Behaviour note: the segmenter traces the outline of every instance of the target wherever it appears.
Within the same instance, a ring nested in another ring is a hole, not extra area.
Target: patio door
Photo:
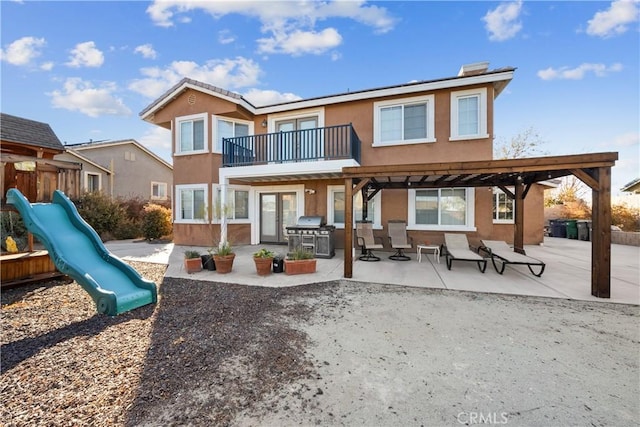
[[[283,244],[287,242],[286,237],[286,227],[297,224],[297,200],[296,193],[282,192],[284,193],[264,193],[260,194],[260,243]]]
[[[318,128],[318,117],[310,117],[286,120],[276,122],[276,131],[280,133],[280,160],[285,161],[297,160],[297,161],[317,158],[322,156],[324,147],[320,147],[318,143],[317,133],[312,130]]]

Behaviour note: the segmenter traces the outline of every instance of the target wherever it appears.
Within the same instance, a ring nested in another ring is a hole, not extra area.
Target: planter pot
[[[233,262],[235,258],[235,254],[225,255],[226,256],[215,255],[213,256],[217,273],[224,274],[232,272]]]
[[[184,266],[187,273],[190,274],[196,272],[198,272],[202,270],[202,262],[201,258],[188,258],[184,260]]]
[[[314,273],[316,272],[316,259],[307,259],[303,260],[284,260],[284,270],[287,275],[301,274]]]
[[[204,270],[205,269],[211,271],[215,271],[216,269],[215,263],[212,255],[201,255],[202,265]]]
[[[258,257],[254,257],[255,264],[257,273],[259,276],[263,276],[270,275],[273,261],[273,257],[265,258]]]

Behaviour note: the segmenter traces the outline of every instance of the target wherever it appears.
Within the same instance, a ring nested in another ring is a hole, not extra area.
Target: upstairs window
[[[374,103],[374,146],[379,146],[434,142],[434,99],[433,95],[380,102]]]
[[[487,92],[486,88],[480,88],[478,89],[452,92],[451,97],[451,140],[488,138],[487,129]]]
[[[214,117],[215,129],[214,142],[215,140],[214,148],[214,152],[218,153],[222,153],[223,149],[223,143],[222,145],[223,138],[228,138],[249,136],[253,131],[251,122],[245,121],[231,120],[227,118]]]
[[[206,118],[206,114],[195,115],[176,118],[177,127],[176,142],[176,147],[177,153],[183,154],[188,153],[197,153],[206,151],[207,131]]]

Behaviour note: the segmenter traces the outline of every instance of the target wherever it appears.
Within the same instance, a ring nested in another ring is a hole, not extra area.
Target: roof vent
[[[462,66],[459,71],[458,76],[460,77],[464,77],[482,74],[488,70],[489,62],[476,62],[478,63],[467,64]]]

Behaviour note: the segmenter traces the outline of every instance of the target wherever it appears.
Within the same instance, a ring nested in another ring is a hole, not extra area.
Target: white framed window
[[[189,154],[202,153],[207,151],[208,132],[207,119],[207,113],[198,114],[180,117],[176,117],[176,154]]]
[[[213,147],[213,152],[218,153],[222,153],[223,149],[222,142],[223,138],[239,137],[253,135],[254,131],[253,122],[212,115],[212,120],[214,128],[213,135],[214,146]]]
[[[435,98],[433,94],[424,96],[376,102],[374,104],[374,137],[373,146],[383,146],[435,142],[435,127],[434,122]]]
[[[487,88],[479,88],[475,89],[451,92],[451,133],[450,140],[458,140],[471,139],[488,138],[487,129]]]
[[[514,200],[511,198],[504,192],[498,188],[493,188],[493,223],[501,223],[514,224],[514,217],[515,207]]]
[[[250,222],[250,213],[249,199],[250,187],[246,186],[228,185],[226,191],[226,213],[228,222],[242,223],[246,223]],[[214,183],[213,188],[214,201],[213,199],[214,206],[220,206],[221,194],[222,187]],[[222,213],[218,212],[214,214],[213,223],[219,223],[221,214]]]
[[[333,225],[337,228],[344,229],[345,213],[345,192],[343,184],[342,185],[328,186],[327,197],[328,197],[327,204],[328,208],[327,217],[327,223]],[[368,203],[368,216],[367,220],[372,222],[374,228],[381,229],[381,192],[378,192]],[[354,229],[355,227],[355,222],[363,219],[362,202],[362,193],[360,192],[354,195],[353,207]]]
[[[208,196],[207,188],[207,184],[189,184],[185,185],[177,185],[175,190],[175,223],[201,223],[208,220],[206,205],[206,201]]]
[[[151,185],[151,199],[156,200],[166,200],[167,198],[167,183],[157,182],[153,182],[152,180]]]
[[[440,230],[463,231],[475,231],[475,192],[473,188],[442,188],[438,189],[408,189],[408,228],[415,230]]]
[[[84,190],[87,192],[97,192],[101,191],[102,187],[102,175],[98,173],[86,172],[84,174]]]

